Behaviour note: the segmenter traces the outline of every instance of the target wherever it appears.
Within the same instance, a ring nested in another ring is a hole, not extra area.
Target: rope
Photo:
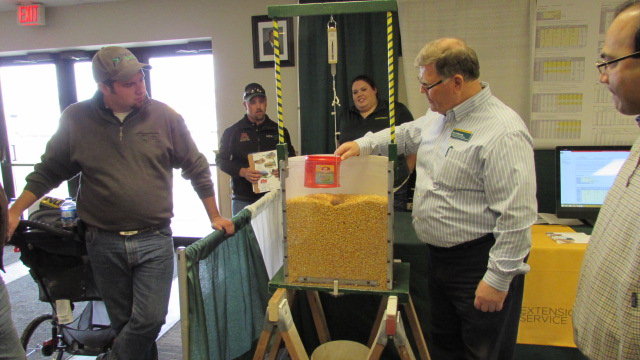
[[[393,145],[396,143],[395,132],[395,91],[394,64],[393,39],[392,12],[388,11],[387,14],[387,28],[388,60],[388,71],[389,93],[389,110],[390,132],[390,141]]]
[[[280,65],[280,51],[279,28],[278,22],[275,17],[273,20],[274,38],[275,71],[277,100],[278,128],[279,140],[279,144],[285,144],[284,131],[283,115],[282,94],[281,74]]]

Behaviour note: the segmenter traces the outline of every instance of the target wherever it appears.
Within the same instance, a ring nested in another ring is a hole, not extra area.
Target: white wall
[[[241,96],[245,85],[250,82],[257,82],[266,87],[270,102],[268,112],[272,118],[276,118],[275,82],[274,70],[270,68],[253,69],[251,15],[267,15],[267,5],[291,4],[288,0],[126,0],[120,1],[72,6],[46,8],[46,25],[37,27],[23,27],[16,24],[16,12],[0,12],[0,55],[16,55],[52,49],[96,49],[103,45],[117,44],[128,46],[182,39],[212,39],[215,67],[216,104],[219,133],[242,117],[244,113]],[[283,67],[281,71],[284,121],[291,134],[294,146],[300,150],[299,137],[297,67]],[[230,209],[228,177],[221,175],[217,191],[221,209],[225,215],[230,216]]]
[[[467,0],[397,0],[398,4],[406,78],[408,86],[408,106],[416,117],[423,115],[429,109],[424,94],[420,94],[416,79],[417,71],[413,64],[416,56],[426,43],[442,37],[458,37],[464,39],[477,53],[480,64],[480,80],[488,82],[493,94],[517,112],[528,124],[530,111],[531,43],[531,8],[536,0],[485,0],[481,1]]]

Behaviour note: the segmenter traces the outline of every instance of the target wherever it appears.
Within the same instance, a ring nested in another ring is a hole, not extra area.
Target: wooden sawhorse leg
[[[378,332],[373,342],[369,344],[370,350],[367,360],[378,360],[387,344],[388,338],[393,338],[394,343],[402,360],[415,360],[415,356],[412,350],[405,332],[404,326],[400,313],[397,309],[397,304],[398,300],[396,296],[391,296],[386,299],[386,308],[379,316],[376,321]],[[410,296],[409,301],[405,306],[409,322],[422,360],[430,360],[430,357]]]
[[[426,360],[431,360],[428,350],[426,342],[415,309],[411,296],[408,297],[408,302],[404,304],[405,313],[407,316],[416,345],[421,359]]]
[[[314,291],[308,290],[307,292],[306,290],[308,302],[310,306],[315,326],[319,339],[320,344],[323,344],[327,342],[331,341],[330,335],[328,330],[328,326],[326,320],[319,296],[318,291]]]
[[[274,332],[281,336],[292,360],[308,360],[309,358],[303,345],[296,327],[293,321],[286,294],[286,289],[280,288],[274,294],[270,300],[267,308],[263,330],[259,339],[253,360],[263,360],[264,358],[271,336]],[[280,342],[277,335],[271,348],[271,356],[277,351]]]
[[[263,360],[266,353],[269,342],[273,335],[273,343],[270,349],[270,360],[274,360],[281,343],[281,339],[285,341],[285,345],[292,360],[308,360],[308,356],[305,350],[296,327],[293,321],[287,298],[293,299],[295,291],[290,292],[288,297],[285,288],[279,288],[269,301],[267,309],[262,333],[261,333],[253,359],[256,360]],[[324,314],[317,291],[306,291],[319,339],[321,344],[330,341],[330,337]]]

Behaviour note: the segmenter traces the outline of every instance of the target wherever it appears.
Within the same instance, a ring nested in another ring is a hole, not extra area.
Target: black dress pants
[[[430,304],[427,327],[430,336],[429,351],[433,360],[509,360],[513,360],[520,316],[524,285],[524,275],[518,275],[512,281],[502,310],[495,312],[483,312],[474,308],[475,292],[487,269],[490,248],[495,244],[494,235],[490,234],[481,238],[450,248],[444,248],[429,246],[430,252],[428,279],[428,295]]]

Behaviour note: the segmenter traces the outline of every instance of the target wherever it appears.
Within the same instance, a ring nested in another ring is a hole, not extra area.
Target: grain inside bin
[[[317,284],[332,287],[334,279],[339,281],[339,287],[356,288],[385,289],[387,277],[387,221],[388,217],[387,197],[374,195],[325,194],[321,193],[295,197],[286,201],[287,235],[287,262],[288,278],[291,283]]]

